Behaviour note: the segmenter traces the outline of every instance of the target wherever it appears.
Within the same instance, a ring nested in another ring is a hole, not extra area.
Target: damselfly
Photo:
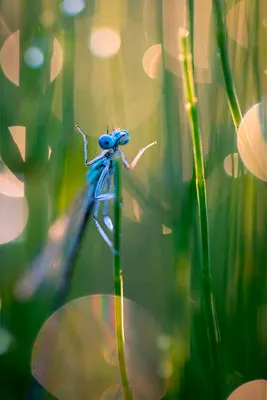
[[[99,145],[104,151],[94,159],[90,161],[87,160],[87,138],[85,134],[77,124],[76,127],[83,137],[84,143],[84,162],[87,167],[91,166],[87,178],[95,202],[93,216],[94,221],[97,228],[102,237],[111,249],[113,247],[112,242],[105,232],[98,220],[100,203],[102,200],[104,204],[102,212],[103,221],[108,230],[112,232],[113,230],[113,225],[111,219],[108,215],[108,211],[109,201],[114,198],[113,192],[114,188],[113,165],[113,157],[117,155],[121,157],[124,167],[128,170],[133,170],[144,152],[157,142],[154,142],[145,147],[140,150],[134,159],[131,164],[129,164],[124,154],[119,148],[119,146],[127,144],[131,138],[127,130],[119,129],[114,130],[110,133],[108,132],[99,138]]]
[[[86,167],[90,167],[87,176],[87,184],[84,190],[76,202],[70,214],[57,220],[51,227],[48,234],[48,239],[42,253],[36,258],[31,267],[26,273],[18,282],[15,289],[15,294],[21,298],[26,298],[32,296],[45,278],[55,269],[54,267],[62,264],[63,253],[64,253],[63,270],[70,271],[86,228],[89,218],[92,214],[95,225],[101,236],[110,248],[113,250],[113,243],[112,239],[113,227],[112,221],[108,213],[111,203],[114,198],[114,180],[113,161],[115,156],[120,157],[125,168],[130,171],[134,169],[144,152],[157,142],[154,142],[139,150],[133,161],[130,164],[119,147],[128,143],[130,139],[129,132],[123,129],[115,129],[100,136],[98,143],[103,151],[96,157],[88,162],[88,144],[87,137],[77,123],[76,128],[83,137],[84,151],[84,162]]]

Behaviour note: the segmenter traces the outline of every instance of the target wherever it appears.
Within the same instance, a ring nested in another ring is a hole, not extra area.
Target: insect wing
[[[79,195],[71,208],[69,213],[61,217],[54,222],[49,229],[47,241],[41,253],[35,259],[30,267],[17,282],[14,290],[15,296],[21,299],[26,299],[32,297],[44,280],[45,280],[49,277],[56,281],[60,278],[64,261],[64,250],[65,248],[76,234],[82,222],[89,201],[93,201],[93,198],[89,198],[89,187],[87,184]]]
[[[100,189],[98,193],[96,193],[96,200],[100,199],[97,204],[98,210],[98,222],[106,228],[111,232],[113,231],[113,225],[112,221],[114,206],[114,198],[115,194],[114,185],[114,174],[110,171],[103,185]]]

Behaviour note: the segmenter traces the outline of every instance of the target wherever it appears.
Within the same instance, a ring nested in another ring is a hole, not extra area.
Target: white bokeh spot
[[[119,50],[121,45],[121,41],[120,37],[118,33],[112,30],[107,28],[99,29],[93,31],[89,39],[89,46],[90,50],[94,55],[99,57],[106,58],[114,56]]]
[[[31,68],[35,69],[39,68],[43,65],[44,61],[44,56],[41,50],[37,47],[31,47],[27,49],[24,55],[24,60],[27,65]]]
[[[62,12],[69,16],[75,16],[79,14],[85,8],[85,4],[84,0],[64,0],[61,5],[61,8]]]

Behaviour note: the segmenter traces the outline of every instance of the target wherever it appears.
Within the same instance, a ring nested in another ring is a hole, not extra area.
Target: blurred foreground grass
[[[194,22],[194,72],[202,137],[207,189],[211,276],[221,338],[221,370],[223,398],[227,399],[231,392],[244,383],[257,379],[267,379],[267,355],[266,348],[267,326],[266,270],[267,198],[266,118],[267,58],[267,6],[263,0],[222,1],[231,70],[244,119],[237,136],[229,108],[216,41],[216,21],[211,1],[134,1],[118,0],[108,3],[102,0],[52,2],[48,0],[27,1],[1,0],[0,5],[0,88],[0,175],[0,275],[1,327],[12,335],[11,345],[0,356],[0,399],[28,399],[31,372],[30,362],[33,345],[40,328],[50,315],[56,285],[47,284],[32,298],[26,302],[15,297],[13,291],[15,283],[44,244],[50,224],[67,210],[85,182],[81,139],[73,129],[77,120],[88,134],[91,157],[98,153],[97,137],[113,124],[129,130],[132,139],[124,151],[130,160],[141,147],[157,139],[158,144],[144,156],[133,174],[123,173],[122,265],[124,270],[124,296],[145,309],[155,320],[167,349],[167,355],[160,373],[166,387],[164,399],[214,399],[214,372],[210,361],[204,314],[201,305],[201,252],[191,137],[184,102],[178,38],[179,27],[189,27],[185,4],[190,3]],[[113,293],[112,256],[93,225],[89,227],[78,260],[69,295],[69,300],[95,294],[109,294]],[[33,398],[55,398],[43,392]],[[28,49],[36,48],[40,51],[26,57]],[[86,343],[89,360],[93,343]],[[82,363],[73,358],[73,363],[86,370]],[[0,334],[0,352],[4,345]],[[251,108],[261,101],[261,107]]]

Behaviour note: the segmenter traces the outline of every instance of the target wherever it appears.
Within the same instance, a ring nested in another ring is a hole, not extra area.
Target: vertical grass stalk
[[[123,312],[123,281],[121,265],[120,254],[121,220],[121,207],[122,203],[120,169],[120,160],[115,156],[114,165],[115,195],[114,214],[114,283],[115,305],[115,314],[116,334],[117,348],[120,372],[122,387],[122,389],[124,400],[133,400],[132,392],[130,387],[128,378],[125,357],[125,346]]]
[[[190,46],[192,53],[193,55],[194,53],[194,36],[195,32],[194,27],[194,0],[187,0],[188,18],[188,22],[190,34]],[[193,67],[194,69],[194,64]]]
[[[213,4],[215,13],[216,21],[216,32],[217,44],[220,56],[222,68],[228,100],[229,105],[233,120],[236,130],[237,130],[242,120],[242,115],[234,83],[232,75],[229,61],[227,44],[225,27],[226,25],[223,16],[221,4],[221,0],[213,0]]]
[[[192,56],[190,46],[189,36],[188,31],[180,30],[180,42],[182,70],[184,87],[186,109],[188,114],[192,137],[194,161],[195,166],[196,188],[198,205],[198,209],[200,225],[201,245],[202,267],[202,295],[203,307],[207,326],[209,347],[211,364],[212,378],[214,384],[215,394],[215,398],[219,400],[223,398],[223,394],[221,388],[221,373],[220,350],[220,337],[219,328],[217,322],[215,307],[213,296],[211,280],[209,247],[208,226],[207,203],[206,186],[204,170],[201,135],[198,116],[198,110],[196,104],[197,101],[195,93]]]

